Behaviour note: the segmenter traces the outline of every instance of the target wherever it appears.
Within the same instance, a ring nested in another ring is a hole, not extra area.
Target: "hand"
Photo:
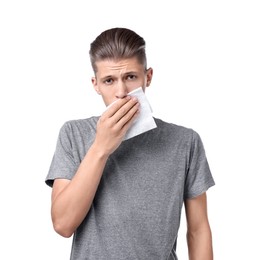
[[[138,112],[139,104],[137,98],[128,96],[118,100],[107,110],[103,113],[98,121],[97,125],[96,136],[94,144],[98,150],[102,152],[105,155],[109,155],[115,151],[119,147],[127,131],[137,116]]]

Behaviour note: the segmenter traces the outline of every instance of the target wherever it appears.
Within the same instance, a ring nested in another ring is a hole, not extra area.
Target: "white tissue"
[[[128,130],[124,138],[124,140],[126,140],[143,133],[148,131],[157,127],[157,126],[152,115],[152,110],[150,105],[142,88],[143,87],[140,87],[128,93],[128,96],[132,96],[137,98],[140,105],[139,108],[139,112],[138,116]],[[107,109],[111,106],[114,102],[108,106]]]

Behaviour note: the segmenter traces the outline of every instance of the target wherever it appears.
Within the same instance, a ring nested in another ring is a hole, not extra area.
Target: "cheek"
[[[110,104],[110,101],[109,101],[103,97],[102,96],[103,100],[104,103],[106,107],[107,106]]]
[[[146,81],[142,80],[139,80],[135,81],[131,81],[126,84],[128,91],[129,92],[130,92],[136,89],[136,88],[143,87],[141,88],[145,87],[146,83]]]
[[[101,95],[104,102],[106,106],[110,104],[114,101],[115,101],[115,97],[114,92],[110,91],[101,91]]]

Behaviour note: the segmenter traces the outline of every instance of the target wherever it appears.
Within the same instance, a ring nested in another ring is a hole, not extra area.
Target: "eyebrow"
[[[125,73],[121,76],[126,76],[132,74],[138,74],[138,72],[136,71],[129,71]],[[110,78],[115,78],[115,76],[113,75],[106,75],[108,76],[101,77],[102,82],[103,81]]]

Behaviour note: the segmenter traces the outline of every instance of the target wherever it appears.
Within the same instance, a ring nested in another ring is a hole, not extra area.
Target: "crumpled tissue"
[[[132,124],[130,128],[128,130],[123,140],[127,140],[131,138],[136,136],[153,129],[157,127],[157,126],[154,119],[152,115],[152,109],[144,92],[141,86],[138,88],[132,91],[127,94],[129,96],[135,97],[137,98],[140,105],[139,108],[139,112],[138,116]],[[115,101],[106,108],[108,109],[113,103],[117,102]]]

